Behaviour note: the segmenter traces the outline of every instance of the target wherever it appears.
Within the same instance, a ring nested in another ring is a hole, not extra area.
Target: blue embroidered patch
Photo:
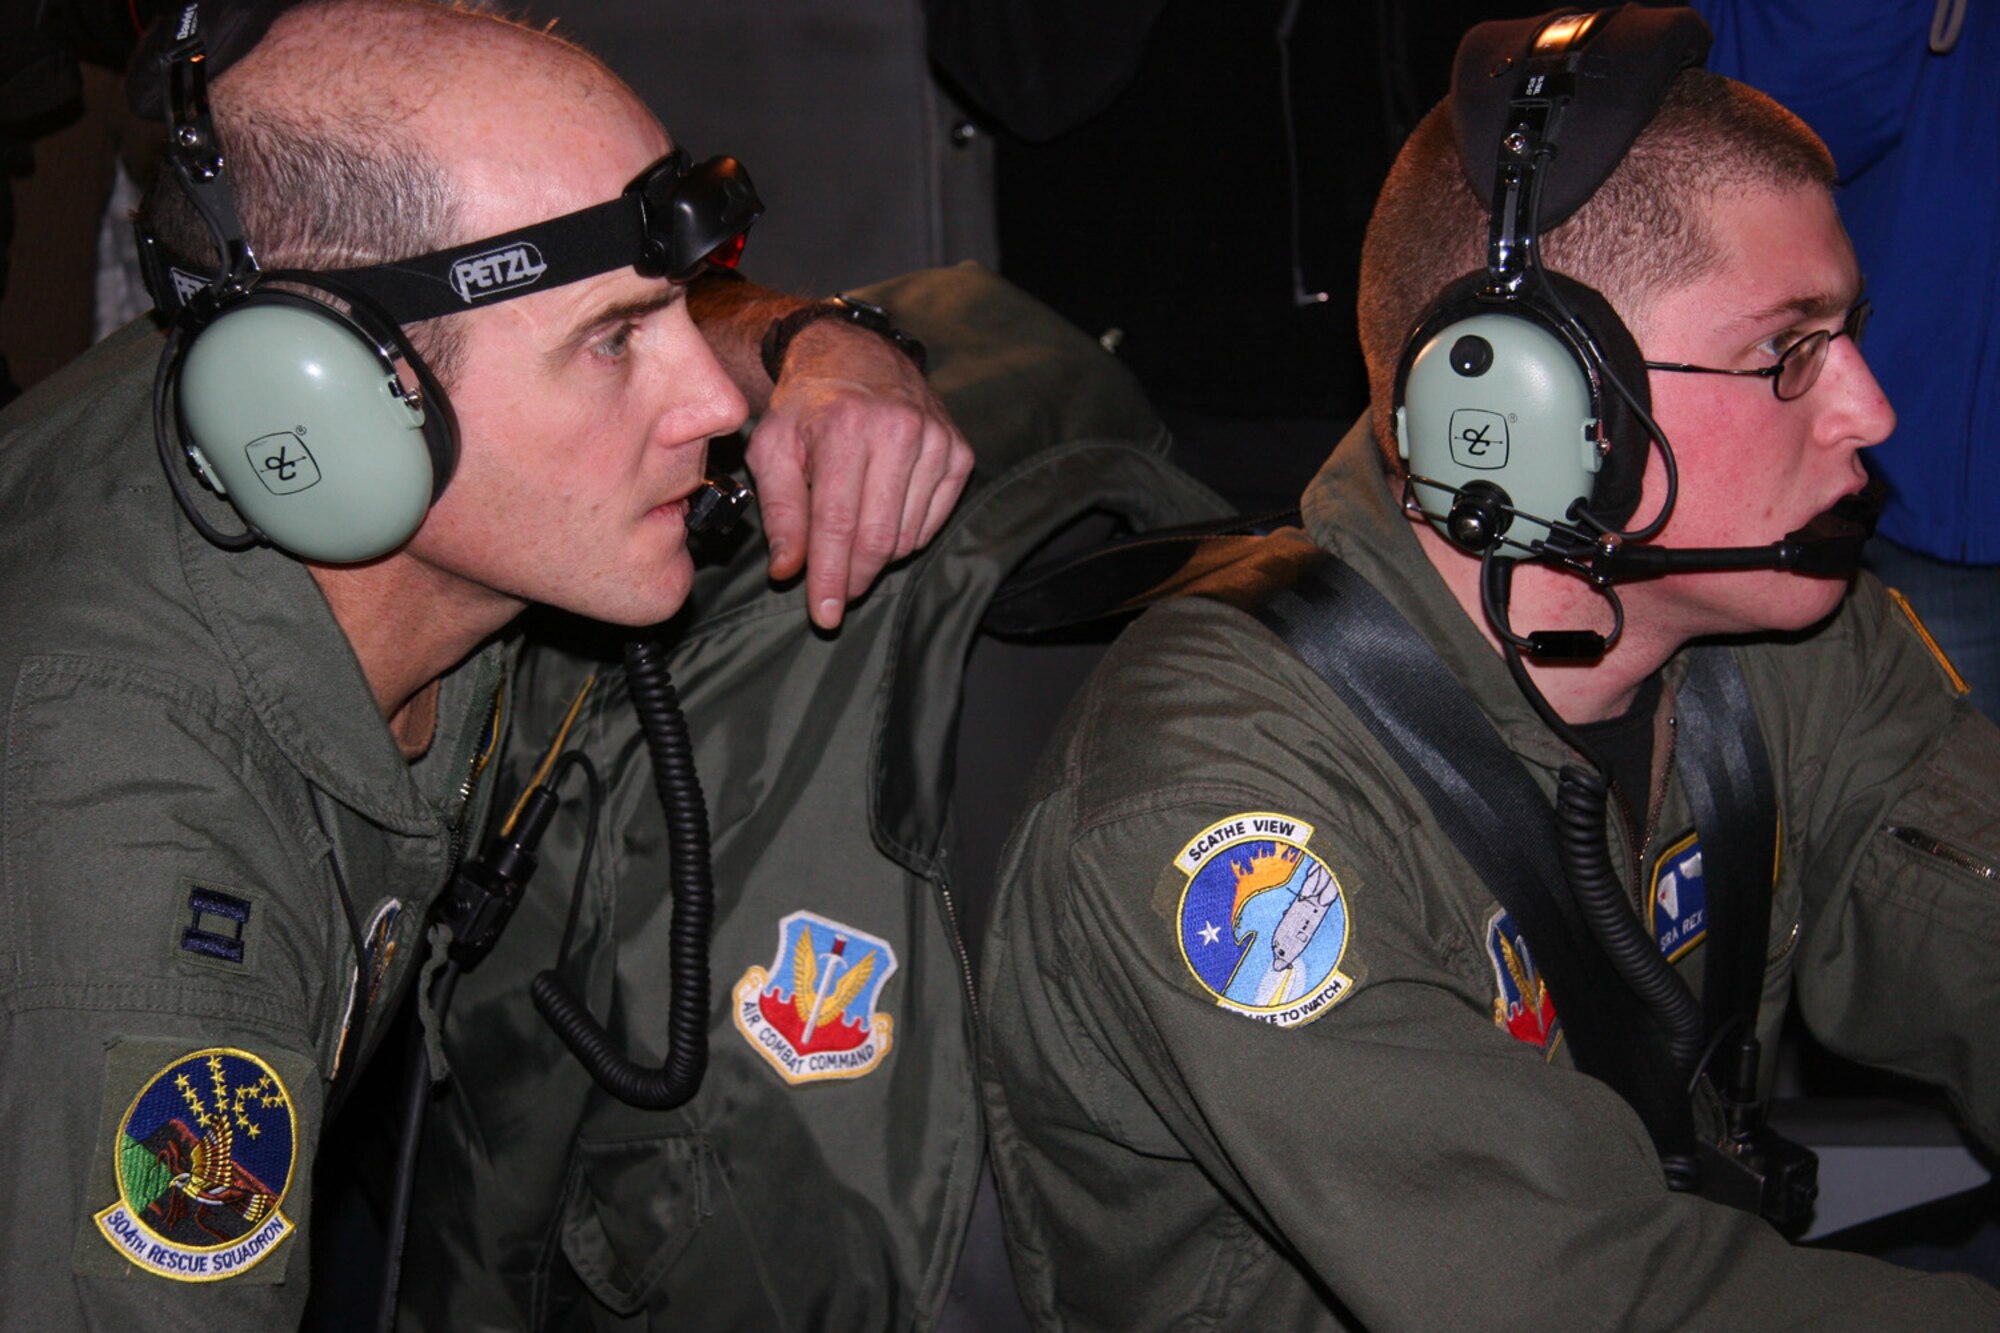
[[[290,1095],[275,1070],[257,1055],[229,1047],[193,1051],[154,1075],[139,1092],[120,1121],[115,1155],[119,1200],[94,1216],[99,1230],[119,1253],[136,1265],[173,1280],[206,1283],[243,1274],[269,1255],[295,1228],[280,1208],[296,1167],[297,1122]]]
[[[365,1024],[367,1014],[373,1011],[382,984],[393,961],[397,948],[395,929],[402,912],[402,901],[391,898],[377,906],[363,935],[362,944],[366,967],[365,990],[361,965],[352,969],[340,1035],[337,1043],[330,1077],[337,1076],[342,1068],[347,1044],[358,1013]]]
[[[735,987],[732,1014],[741,1034],[787,1083],[860,1078],[875,1069],[892,1048],[894,1018],[875,1009],[884,986],[898,965],[893,947],[885,940],[812,912],[796,911],[779,922],[779,943],[770,969],[752,965]]]
[[[1217,822],[1193,838],[1176,857],[1176,866],[1189,877],[1178,911],[1179,950],[1195,978],[1220,1007],[1282,1027],[1299,1026],[1316,1019],[1353,990],[1353,978],[1339,970],[1349,937],[1347,902],[1330,867],[1307,849],[1313,826],[1288,816],[1254,811]]]
[[[1664,851],[1656,863],[1647,899],[1647,921],[1663,955],[1671,962],[1681,958],[1705,939],[1707,928],[1705,881],[1702,868],[1702,855],[1697,835],[1691,832]]]

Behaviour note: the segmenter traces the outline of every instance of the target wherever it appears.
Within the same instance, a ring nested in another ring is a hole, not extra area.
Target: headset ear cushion
[[[239,513],[275,544],[303,558],[336,563],[358,562],[385,555],[407,541],[424,519],[438,485],[436,434],[450,435],[424,408],[403,398],[391,356],[346,314],[295,292],[261,288],[219,314],[198,332],[183,359],[178,378],[179,411],[186,433]]]
[[[1615,531],[1629,522],[1639,503],[1650,437],[1631,407],[1598,367],[1610,370],[1650,414],[1649,376],[1636,341],[1607,300],[1597,290],[1564,275],[1543,269],[1530,276],[1523,296],[1503,302],[1481,300],[1478,295],[1492,284],[1485,269],[1468,273],[1446,287],[1406,344],[1395,378],[1395,407],[1403,407],[1410,370],[1416,355],[1432,333],[1450,323],[1476,315],[1510,311],[1537,321],[1577,350],[1580,364],[1594,357],[1597,367],[1584,365],[1586,377],[1598,385],[1593,406],[1612,444],[1591,490],[1590,514]],[[1538,287],[1545,279],[1572,318],[1567,318]]]
[[[1649,433],[1622,393],[1608,379],[1602,384],[1598,411],[1611,444],[1595,486],[1590,511],[1597,520],[1615,531],[1629,524],[1639,503],[1650,441]],[[1647,414],[1651,413],[1648,373],[1638,344],[1606,298],[1597,290],[1560,273],[1542,270],[1538,278],[1545,278],[1572,315],[1601,363],[1638,401]]]

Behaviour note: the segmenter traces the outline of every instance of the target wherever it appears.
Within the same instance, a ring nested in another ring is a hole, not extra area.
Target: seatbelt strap
[[[1695,1142],[1691,1103],[1672,1066],[1658,1022],[1618,976],[1571,900],[1556,852],[1557,836],[1550,803],[1471,697],[1423,639],[1372,585],[1339,559],[1328,554],[1252,605],[1252,611],[1319,675],[1403,768],[1461,854],[1520,928],[1555,1002],[1577,1068],[1611,1085],[1640,1115],[1661,1154],[1690,1155]],[[1707,806],[1696,803],[1697,828],[1704,840],[1704,868],[1730,866],[1708,882],[1711,912],[1723,896],[1742,894],[1727,916],[1711,919],[1705,985],[1711,1034],[1727,1014],[1746,1014],[1753,1024],[1763,973],[1755,921],[1768,917],[1770,880],[1732,867],[1769,867],[1773,839],[1758,840],[1772,825],[1769,772],[1744,683],[1726,649],[1699,649],[1690,681],[1697,716],[1680,747],[1684,782],[1702,789]],[[1739,819],[1737,808],[1760,812],[1763,819]],[[1762,854],[1745,859],[1744,848],[1761,846]]]
[[[980,627],[990,634],[1019,637],[1050,633],[1125,616],[1180,593],[1190,585],[1258,547],[1266,533],[1301,522],[1295,509],[1254,516],[1234,516],[1210,522],[1142,532],[1036,564],[1011,575],[992,597]]]
[[[1682,753],[1699,759],[1681,766],[1681,777],[1701,844],[1708,931],[1702,1000],[1711,1042],[1734,1016],[1744,1018],[1753,1034],[1762,995],[1772,896],[1779,852],[1777,804],[1770,766],[1745,680],[1727,648],[1712,646],[1696,650],[1675,704]]]

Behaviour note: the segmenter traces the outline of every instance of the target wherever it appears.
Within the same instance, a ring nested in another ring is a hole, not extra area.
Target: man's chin
[[[1760,621],[1755,628],[1767,632],[1789,633],[1806,630],[1823,622],[1839,608],[1852,584],[1853,574],[1823,575],[1786,571],[1773,576],[1783,581],[1759,612]]]
[[[628,579],[609,578],[586,596],[563,608],[615,627],[643,630],[661,624],[681,612],[692,586],[692,562],[684,547],[678,547],[665,562],[651,561],[644,573],[635,571]]]

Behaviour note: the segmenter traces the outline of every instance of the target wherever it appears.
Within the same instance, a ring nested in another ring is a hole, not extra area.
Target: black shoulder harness
[[[1711,1072],[1709,1060],[1728,1037],[1755,1038],[1778,845],[1776,792],[1763,739],[1739,665],[1725,646],[1696,646],[1676,702],[1676,763],[1701,841],[1709,918],[1701,1016],[1708,1052],[1696,1069],[1680,1068],[1670,1054],[1663,1022],[1617,973],[1568,890],[1551,804],[1475,702],[1413,627],[1352,567],[1291,534],[1260,535],[1271,524],[1248,522],[1150,535],[1095,550],[1018,578],[996,600],[987,628],[1003,633],[1036,633],[1127,613],[1173,596],[1201,595],[1233,605],[1263,622],[1341,698],[1406,772],[1461,853],[1521,930],[1555,999],[1576,1067],[1613,1087],[1639,1114],[1663,1159],[1690,1164],[1669,1182],[1766,1216],[1784,1230],[1804,1225],[1814,1187],[1810,1153],[1773,1140],[1758,1118],[1755,1059],[1725,1059]],[[1697,1141],[1690,1089],[1709,1072],[1729,1120],[1722,1145]]]
[[[1557,1006],[1577,1067],[1609,1084],[1639,1112],[1660,1150],[1692,1156],[1695,1136],[1683,1073],[1670,1067],[1658,1021],[1616,974],[1565,891],[1552,806],[1473,700],[1422,638],[1373,586],[1338,558],[1328,555],[1301,571],[1293,583],[1271,589],[1253,611],[1333,689],[1402,767],[1467,862],[1475,868],[1527,938]],[[1739,669],[1725,648],[1696,649],[1676,715],[1683,732],[1676,753],[1701,835],[1711,917],[1704,989],[1711,1038],[1740,1014],[1753,1024],[1763,974],[1760,921],[1768,916],[1775,831],[1774,796],[1761,740]],[[1715,915],[1727,902],[1728,921]]]

